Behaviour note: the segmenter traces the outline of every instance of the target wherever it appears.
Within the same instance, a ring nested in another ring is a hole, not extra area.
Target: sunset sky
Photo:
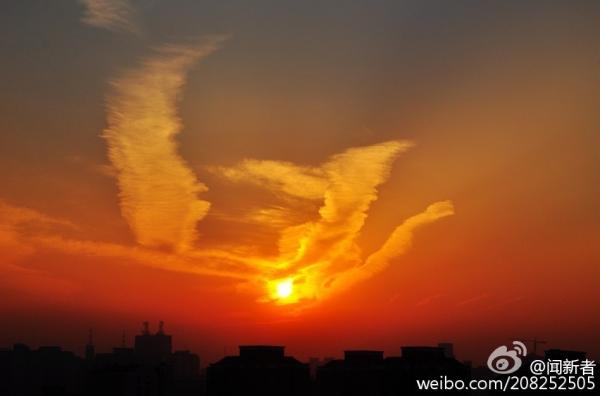
[[[537,337],[548,341],[547,347],[585,350],[599,357],[600,290],[600,3],[584,1],[303,1],[30,0],[4,2],[0,14],[0,347],[23,341],[31,345],[56,344],[80,352],[91,327],[100,351],[119,344],[124,330],[130,343],[144,321],[164,320],[177,349],[192,348],[206,364],[244,343],[283,344],[295,357],[339,356],[344,349],[367,348],[398,356],[400,346],[453,341],[459,358],[480,360],[506,341]]]

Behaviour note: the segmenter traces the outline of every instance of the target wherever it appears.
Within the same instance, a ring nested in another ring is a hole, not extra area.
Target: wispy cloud
[[[332,288],[340,290],[347,289],[356,283],[367,279],[383,271],[391,264],[392,260],[406,252],[410,248],[415,230],[422,226],[433,222],[444,217],[449,216],[454,214],[454,209],[451,201],[441,201],[431,205],[424,211],[408,219],[395,229],[382,246],[365,260],[364,264],[344,272],[332,282]]]
[[[0,201],[0,269],[6,269],[21,257],[31,254],[33,250],[20,236],[19,230],[22,229],[25,224],[33,222],[38,222],[46,223],[46,217],[30,209],[14,207],[4,202]]]
[[[245,159],[238,165],[231,167],[208,167],[209,170],[235,182],[244,182],[254,184],[278,193],[284,193],[294,197],[310,199],[322,199],[327,183],[323,169],[315,167],[300,166],[289,162],[268,160]]]
[[[70,230],[77,227],[67,220],[50,216],[33,209],[20,206],[16,206],[0,200],[0,272],[5,271],[33,274],[39,272],[19,266],[18,262],[25,257],[29,256],[35,252],[35,246],[31,244],[30,237],[34,235],[42,235],[66,229]]]
[[[0,200],[0,227],[13,230],[18,227],[28,225],[31,227],[36,227],[59,226],[71,228],[77,228],[74,224],[68,220],[47,215],[36,210],[21,206],[12,205],[4,201]]]
[[[320,199],[323,203],[318,211],[319,219],[283,228],[279,242],[280,255],[275,259],[276,265],[272,268],[266,268],[261,279],[266,283],[271,297],[265,299],[287,303],[305,300],[319,300],[346,289],[386,269],[394,259],[405,252],[410,246],[414,232],[422,226],[455,213],[451,201],[442,201],[432,204],[422,212],[406,220],[393,231],[381,247],[365,259],[356,241],[365,223],[371,203],[378,198],[378,187],[389,178],[392,164],[399,155],[414,145],[407,141],[390,141],[364,147],[352,148],[333,156],[319,167],[305,167],[286,162],[253,160],[248,159],[233,167],[213,168],[229,180],[257,184],[271,190],[299,198],[314,200]],[[279,300],[276,292],[278,282],[292,280],[295,292],[289,297]]]
[[[353,241],[364,224],[370,204],[377,198],[377,187],[387,180],[392,163],[399,153],[405,151],[413,145],[409,142],[392,141],[371,146],[349,149],[342,153],[335,155],[321,167],[326,179],[326,188],[322,193],[323,205],[319,210],[320,219],[315,222],[309,222],[297,227],[292,227],[284,231],[280,246],[283,257],[295,257],[290,264],[291,268],[314,263],[316,258],[322,255],[325,250],[327,255],[336,256],[338,252],[353,248]]]
[[[88,25],[113,31],[123,31],[135,34],[140,34],[141,30],[136,11],[129,0],[79,0],[86,7],[81,21]]]
[[[113,92],[108,98],[108,126],[103,135],[108,142],[110,159],[117,173],[122,213],[141,245],[156,247],[168,247],[178,251],[188,250],[196,238],[196,223],[206,215],[210,205],[207,201],[198,199],[198,194],[207,190],[206,186],[198,181],[196,176],[177,152],[177,145],[173,137],[180,132],[182,126],[176,110],[176,105],[188,71],[196,61],[214,51],[224,38],[215,36],[205,38],[189,45],[165,45],[158,49],[154,55],[143,60],[138,67],[127,71],[113,81]]]
[[[214,166],[207,169],[233,182],[244,182],[269,190],[288,202],[310,201],[313,209],[321,202],[318,212],[307,216],[292,216],[292,208],[276,205],[261,207],[234,220],[281,229],[278,242],[279,256],[267,258],[231,254],[216,250],[209,255],[193,250],[197,235],[196,226],[209,210],[210,202],[199,199],[199,194],[207,190],[178,153],[174,137],[181,131],[181,121],[177,114],[176,104],[188,72],[195,62],[214,51],[224,37],[212,37],[187,45],[164,45],[134,68],[123,73],[112,82],[113,90],[107,101],[108,126],[103,135],[108,143],[111,173],[116,175],[119,187],[121,212],[142,247],[133,249],[90,242],[46,238],[37,242],[80,253],[102,252],[110,256],[138,259],[148,265],[178,271],[231,276],[242,276],[250,283],[266,285],[268,295],[263,300],[284,303],[322,299],[384,270],[398,256],[408,250],[415,229],[454,213],[452,203],[448,201],[434,203],[421,213],[409,218],[396,228],[379,250],[364,259],[357,240],[366,220],[371,205],[378,197],[378,187],[388,179],[394,160],[413,145],[407,141],[390,141],[365,147],[351,148],[333,156],[320,166],[305,166],[283,161],[247,159],[231,167]],[[102,28],[140,33],[134,9],[127,0],[81,0],[86,7],[85,23]],[[277,287],[281,282],[293,282],[294,293],[285,299],[277,295]],[[172,253],[149,251],[147,247],[168,247]],[[227,219],[228,214],[222,214],[220,219]]]
[[[248,279],[255,275],[257,263],[243,257],[217,250],[209,250],[180,253],[173,253],[136,246],[128,246],[112,243],[65,238],[58,236],[39,235],[29,239],[32,246],[55,250],[68,254],[98,257],[111,259],[112,262],[127,265],[139,265],[174,272],[242,279]]]
[[[242,215],[217,215],[218,218],[225,221],[235,223],[245,223],[260,226],[271,227],[277,229],[289,226],[298,222],[301,214],[291,208],[277,205],[278,206],[269,206],[254,208]]]
[[[41,249],[49,249],[75,256],[90,256],[108,258],[117,263],[140,265],[171,271],[244,279],[255,276],[258,270],[263,267],[260,260],[221,250],[197,250],[180,253],[167,252],[136,246],[127,246],[113,243],[71,238],[63,236],[65,231],[71,231],[78,228],[67,220],[50,216],[33,209],[12,205],[0,200],[0,272],[25,273],[31,275],[44,273],[20,265],[21,260],[36,253]]]
[[[237,279],[239,290],[256,291],[255,287],[263,288],[262,301],[272,301],[283,304],[301,302],[300,309],[339,293],[383,271],[410,248],[414,233],[421,227],[453,214],[455,209],[450,201],[442,201],[431,204],[423,211],[405,220],[393,230],[379,249],[365,256],[356,242],[366,221],[371,204],[378,198],[378,187],[388,179],[394,159],[411,147],[411,142],[391,141],[365,147],[352,148],[331,157],[319,167],[310,168],[311,182],[320,186],[322,203],[312,220],[293,225],[280,217],[301,218],[288,215],[289,207],[275,206],[250,214],[251,221],[259,225],[280,226],[279,255],[267,257],[252,249],[232,242],[231,246],[200,250],[191,246],[195,233],[195,225],[209,207],[195,196],[203,188],[176,153],[171,131],[178,131],[179,124],[173,107],[176,94],[184,79],[183,71],[192,61],[176,50],[169,59],[154,58],[115,83],[118,99],[112,103],[110,127],[107,131],[111,154],[121,188],[122,210],[142,246],[128,246],[111,243],[68,238],[53,230],[57,227],[72,226],[69,222],[53,218],[32,210],[0,203],[0,250],[12,251],[9,261],[15,261],[40,249],[53,249],[67,254],[108,258],[111,263],[146,266],[164,270]],[[305,180],[303,172],[283,172],[264,185],[269,189],[280,189],[300,200],[300,195],[293,186],[296,181],[300,187]],[[276,291],[280,282],[292,282],[294,291],[290,296],[282,298]],[[248,171],[247,165],[241,164],[240,175],[248,174],[250,184],[260,172]],[[162,71],[169,83],[155,82],[157,69]],[[316,189],[304,196],[305,202],[314,202]],[[163,245],[174,247],[172,251],[153,249]],[[284,162],[283,168],[306,169]]]

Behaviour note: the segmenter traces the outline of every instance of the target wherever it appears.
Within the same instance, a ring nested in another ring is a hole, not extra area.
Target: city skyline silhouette
[[[285,346],[265,345],[240,345],[238,354],[225,356],[216,361],[200,364],[201,358],[192,351],[173,349],[174,337],[165,330],[164,321],[159,321],[156,330],[152,332],[148,321],[144,321],[133,345],[128,345],[125,338],[109,352],[96,350],[93,333],[90,328],[84,356],[79,356],[58,346],[41,346],[36,349],[18,343],[9,348],[0,348],[0,389],[7,395],[174,395],[275,395],[305,396],[320,395],[414,395],[424,392],[416,388],[416,381],[444,377],[466,381],[473,379],[502,378],[483,365],[475,365],[470,361],[460,361],[455,355],[454,344],[445,341],[435,346],[401,346],[401,354],[390,356],[376,350],[345,350],[341,358],[312,357],[307,361],[301,361],[285,353]],[[582,361],[588,358],[585,352],[549,349],[544,354],[531,353],[524,358],[527,364],[537,359],[554,359]],[[532,376],[525,366],[516,373],[521,376]],[[470,391],[454,390],[448,394],[469,395]]]
[[[573,361],[600,358],[600,210],[600,144],[599,1],[478,0],[377,0],[344,2],[215,0],[19,0],[3,2],[0,14],[0,392],[88,395],[231,394],[377,394],[401,396],[425,385],[429,393],[472,377],[488,381],[521,381],[518,386],[552,380],[531,368],[556,368],[556,359],[574,371]],[[589,374],[571,378],[578,387],[596,384]]]

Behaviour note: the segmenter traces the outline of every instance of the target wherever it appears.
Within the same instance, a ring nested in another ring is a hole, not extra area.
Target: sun
[[[280,281],[276,286],[276,293],[279,298],[284,299],[290,297],[293,291],[293,280],[291,279],[287,279]]]
[[[305,285],[296,285],[295,282],[296,278],[292,276],[284,278],[280,278],[267,281],[268,300],[278,305],[284,305],[296,303],[300,300],[300,297],[298,287]]]

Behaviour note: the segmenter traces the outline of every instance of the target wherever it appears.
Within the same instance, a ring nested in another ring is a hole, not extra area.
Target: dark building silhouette
[[[452,352],[452,357],[448,357],[448,347],[415,346],[401,348],[401,357],[391,357],[386,360],[386,395],[397,395],[399,391],[404,395],[411,395],[426,394],[429,392],[422,390],[418,390],[416,381],[426,379],[438,379],[443,376],[449,379],[458,380],[469,381],[471,370],[470,366],[455,359]],[[448,390],[444,390],[444,394],[451,395],[468,395],[469,391]]]
[[[97,353],[93,344],[91,331],[85,348],[84,359],[55,346],[43,347],[33,350],[22,344],[15,344],[12,349],[0,350],[0,396],[160,396],[165,395],[180,396],[187,395],[201,396],[205,393],[204,383],[200,375],[200,362],[198,356],[188,351],[179,351],[171,352],[171,336],[164,334],[162,322],[156,334],[150,334],[147,324],[144,332],[137,337],[134,348],[127,347],[124,342],[109,353]]]
[[[441,342],[443,343],[438,343],[438,347],[442,348],[444,352],[444,356],[448,358],[454,358],[454,347],[453,343],[447,342]]]
[[[443,379],[463,380],[466,385],[471,379],[501,379],[506,377],[496,375],[485,366],[471,370],[471,365],[457,361],[451,343],[441,343],[438,347],[420,346],[401,347],[401,356],[385,357],[382,351],[362,350],[345,351],[343,359],[325,359],[311,358],[309,365],[285,354],[284,346],[265,346],[259,345],[239,346],[239,356],[228,356],[208,367],[206,379],[201,374],[199,357],[189,351],[172,351],[172,336],[165,334],[162,323],[156,333],[151,333],[146,323],[140,335],[136,336],[134,347],[128,347],[125,341],[108,353],[96,352],[90,332],[83,359],[56,346],[44,346],[34,350],[22,344],[16,344],[10,349],[0,349],[0,396],[204,396],[207,392],[211,396],[250,395],[281,396],[404,396],[432,394],[463,395],[498,395],[506,392],[492,390],[470,392],[466,390],[417,390],[417,380],[439,380]],[[542,356],[532,353],[525,357],[519,370],[510,376],[532,378],[530,363],[534,360],[583,362],[588,359],[585,352],[550,349]],[[595,390],[571,390],[515,391],[522,395],[599,395],[598,369],[594,367]],[[311,376],[309,366],[317,375]]]
[[[126,348],[124,340],[121,347],[114,348],[112,353],[96,354],[93,365],[89,372],[86,389],[89,395],[132,395],[139,396],[186,395],[190,394],[201,395],[203,391],[203,383],[200,377],[199,368],[200,364],[198,356],[187,351],[180,351],[172,352],[172,336],[164,333],[164,323],[160,321],[158,332],[151,334],[148,322],[144,322],[142,333],[135,336],[135,343],[133,348]]]
[[[550,349],[545,351],[545,360],[576,360],[580,362],[586,359],[586,352],[555,349]]]
[[[153,386],[155,389],[157,385],[152,383],[152,376],[145,375],[145,371],[136,361],[132,348],[114,348],[112,353],[97,353],[92,365],[89,370],[86,381],[86,394],[91,396],[108,394],[117,396],[151,394],[159,394],[158,390],[152,392]]]
[[[182,351],[175,351],[170,357],[169,362],[172,368],[174,395],[195,395],[200,396],[205,394],[205,384],[202,377],[199,375],[200,371],[200,359],[197,355],[187,350]]]
[[[64,351],[58,346],[46,346],[33,350],[22,344],[15,344],[12,350],[6,350],[0,351],[0,395],[21,396],[56,395],[81,395],[84,387],[84,371],[83,360],[70,352]]]
[[[530,379],[535,378],[536,383],[544,383],[547,389],[543,390],[509,390],[506,392],[499,390],[492,390],[487,393],[490,395],[499,395],[509,393],[520,395],[587,395],[591,396],[600,395],[600,390],[598,380],[598,368],[594,368],[593,382],[595,387],[593,390],[587,389],[568,389],[569,385],[568,375],[563,376],[554,372],[545,374],[553,377],[558,386],[562,386],[566,389],[550,389],[553,385],[547,381],[542,380],[540,376],[532,375],[530,367],[531,363],[535,360],[544,360],[548,364],[549,361],[575,361],[581,363],[587,359],[587,355],[585,352],[568,350],[554,349],[549,349],[544,352],[544,356],[540,356],[533,353],[524,357],[521,367],[514,373],[509,375],[516,377],[527,377]],[[587,387],[587,382],[583,379],[577,379],[581,373],[572,374],[575,386],[579,380],[579,386]],[[495,378],[505,379],[506,375],[498,375]],[[529,381],[522,381],[525,384]]]
[[[547,361],[551,360],[570,361],[576,361],[581,363],[587,359],[587,353],[580,351],[565,350],[555,349],[550,349],[545,351],[545,360]],[[598,377],[600,373],[599,372],[598,367],[594,367],[593,374],[594,389],[592,390],[585,389],[569,390],[569,394],[578,395],[600,395],[600,382]],[[556,390],[554,391],[548,391],[548,393],[554,395],[561,394],[565,394],[565,390]],[[575,385],[578,381],[582,382],[578,385],[583,385],[582,380],[576,380]]]
[[[172,336],[164,333],[164,324],[161,320],[157,333],[153,334],[150,333],[148,322],[144,322],[142,334],[135,336],[135,354],[139,361],[145,364],[158,364],[167,362],[172,353]]]
[[[384,358],[382,351],[346,351],[344,359],[332,361],[318,369],[317,378],[317,391],[318,395],[345,396],[365,395],[369,396],[392,395],[407,395],[428,394],[422,390],[417,390],[416,380],[431,379],[438,379],[442,375],[455,379],[461,379],[468,381],[470,377],[470,367],[450,357],[446,357],[444,348],[436,347],[402,347],[402,357],[392,357]],[[469,394],[465,392],[452,391],[444,391],[448,395]]]
[[[309,360],[308,365],[309,363],[310,377],[312,381],[316,380],[316,377],[318,368],[330,362],[331,361],[336,360],[332,357],[326,357],[322,359],[321,359],[317,357],[310,357]]]
[[[382,351],[357,350],[345,351],[343,360],[333,360],[319,368],[317,372],[317,391],[319,395],[349,395],[363,395],[367,396],[374,395],[384,395],[385,364]]]
[[[228,356],[209,366],[207,370],[207,387],[208,395],[213,396],[253,395],[276,396],[287,395],[294,396],[307,395],[310,388],[309,366],[293,358],[285,355],[283,346],[239,346],[239,356]]]

